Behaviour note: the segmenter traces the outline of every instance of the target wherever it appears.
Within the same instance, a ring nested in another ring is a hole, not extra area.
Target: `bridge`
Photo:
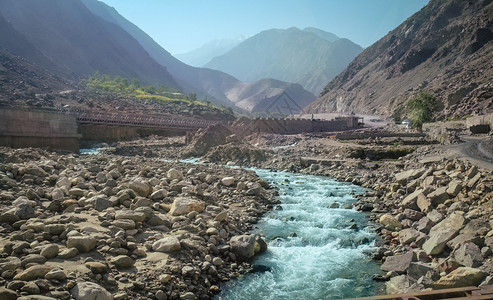
[[[99,111],[71,110],[60,110],[59,113],[71,115],[75,117],[78,124],[107,125],[126,126],[152,128],[172,129],[189,130],[195,130],[219,123],[221,121],[215,121],[199,119],[187,117],[159,116],[136,114],[124,114]]]
[[[46,147],[54,149],[62,149],[75,152],[79,152],[79,140],[103,140],[114,141],[149,134],[159,134],[182,133],[195,130],[219,123],[219,121],[204,120],[189,117],[163,116],[139,113],[127,114],[102,111],[79,110],[73,109],[43,110],[0,108],[0,146],[4,146],[16,148],[29,147]]]

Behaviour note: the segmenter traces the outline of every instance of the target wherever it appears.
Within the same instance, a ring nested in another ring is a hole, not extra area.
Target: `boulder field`
[[[36,149],[0,149],[0,299],[208,299],[220,291],[219,284],[249,270],[249,261],[254,255],[266,250],[266,245],[260,236],[248,233],[260,216],[276,203],[276,191],[253,172],[211,165],[166,162],[161,159],[107,154],[85,155],[62,154]]]

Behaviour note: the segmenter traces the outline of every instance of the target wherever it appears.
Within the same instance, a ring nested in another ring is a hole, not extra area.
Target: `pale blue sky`
[[[367,47],[382,37],[424,6],[430,0],[241,0],[103,0],[99,0],[113,7],[124,17],[138,26],[147,33],[164,48],[173,54],[185,53],[213,40],[227,38],[235,38],[243,35],[250,36],[265,30],[275,28],[285,29],[294,26],[302,29],[306,27],[315,27],[349,39],[363,47]]]

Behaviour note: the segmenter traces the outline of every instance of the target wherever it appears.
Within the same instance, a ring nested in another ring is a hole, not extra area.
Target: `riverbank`
[[[254,173],[249,171],[218,166],[164,161],[160,158],[147,158],[138,155],[122,156],[111,154],[78,155],[58,153],[37,149],[18,149],[0,148],[0,246],[2,250],[0,254],[0,299],[15,299],[19,296],[43,295],[49,299],[86,299],[88,294],[99,295],[100,299],[208,299],[219,291],[219,284],[249,270],[248,260],[256,254],[266,250],[261,237],[247,233],[262,215],[277,202],[276,191]]]
[[[492,173],[458,157],[452,157],[433,139],[403,132],[385,134],[385,138],[376,137],[380,132],[365,132],[343,139],[328,135],[252,135],[241,141],[232,136],[217,137],[217,132],[200,131],[192,139],[151,137],[108,145],[99,154],[86,156],[51,152],[37,149],[0,149],[1,215],[0,244],[1,248],[1,296],[41,294],[61,299],[70,299],[82,290],[97,289],[103,295],[114,294],[116,299],[207,299],[220,291],[219,284],[249,269],[248,257],[264,249],[262,240],[247,234],[260,217],[277,203],[276,191],[252,172],[219,166],[224,165],[253,166],[300,173],[326,176],[368,188],[369,192],[356,203],[356,209],[369,212],[372,219],[382,225],[377,230],[383,241],[374,258],[382,264],[382,274],[375,274],[378,280],[387,280],[388,292],[400,292],[445,287],[444,281],[453,287],[465,284],[449,278],[475,278],[466,284],[489,284],[493,271],[492,254],[493,241],[490,221],[493,184]],[[200,152],[202,160],[214,164],[184,164],[178,160]],[[450,232],[450,223],[457,226]]]

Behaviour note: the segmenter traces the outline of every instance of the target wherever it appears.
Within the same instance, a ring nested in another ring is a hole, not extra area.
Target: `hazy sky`
[[[138,26],[149,35],[164,48],[173,54],[185,53],[213,40],[227,38],[235,38],[243,35],[250,36],[265,30],[275,28],[285,29],[294,26],[302,29],[306,27],[315,27],[349,39],[363,47],[367,47],[382,37],[424,6],[430,0],[240,0],[100,0],[113,7],[124,17]]]

